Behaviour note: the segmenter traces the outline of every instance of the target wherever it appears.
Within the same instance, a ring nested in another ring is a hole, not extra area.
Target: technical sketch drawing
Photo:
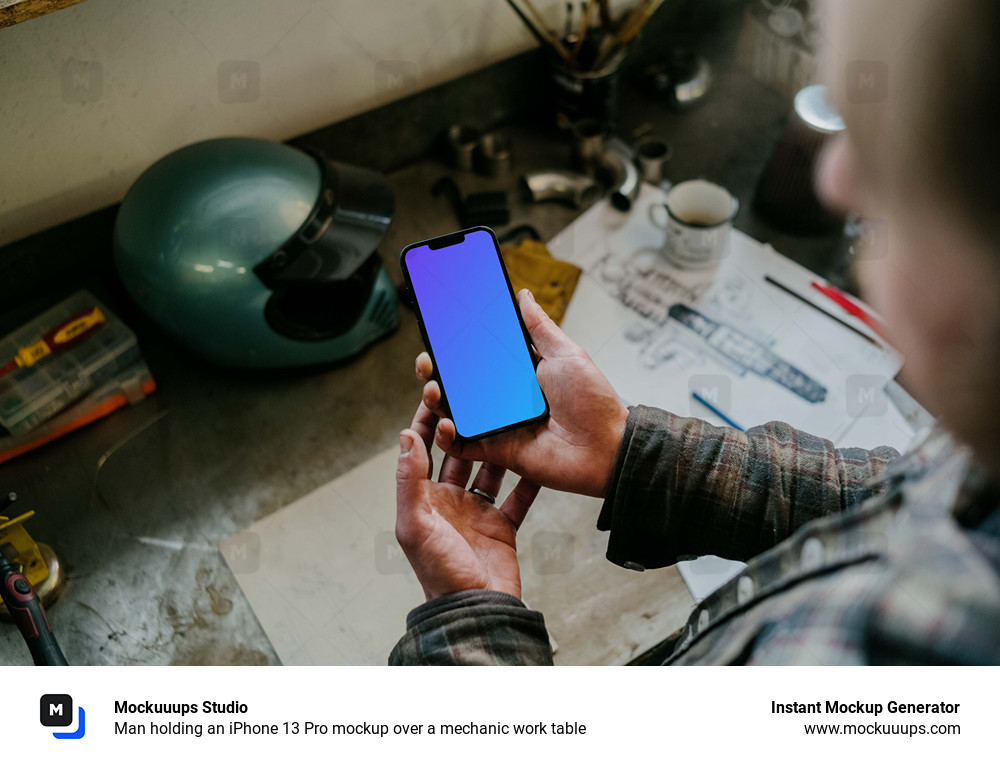
[[[625,257],[619,256],[610,251],[601,257],[595,265],[594,272],[605,289],[623,304],[641,316],[660,326],[666,324],[668,317],[667,313],[670,303],[679,299],[695,302],[708,285],[709,281],[694,285],[688,285],[678,279],[657,251],[640,249]]]
[[[812,404],[823,402],[827,395],[827,388],[813,379],[746,334],[729,325],[715,321],[696,310],[681,303],[675,303],[668,308],[668,316],[701,337],[707,345],[727,359],[745,369],[773,380]]]

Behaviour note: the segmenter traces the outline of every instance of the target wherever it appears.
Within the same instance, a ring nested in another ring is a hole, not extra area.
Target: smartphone
[[[441,388],[443,402],[461,438],[477,439],[539,421],[548,416],[548,404],[536,378],[536,361],[494,233],[487,227],[475,227],[407,246],[401,252],[401,266],[426,348],[434,362],[434,374]]]

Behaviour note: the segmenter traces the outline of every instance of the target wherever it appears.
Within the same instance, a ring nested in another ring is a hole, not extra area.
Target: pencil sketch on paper
[[[610,250],[600,257],[591,272],[607,291],[624,305],[658,326],[666,324],[669,305],[679,299],[695,303],[711,284],[711,274],[695,276],[693,281],[683,281],[680,275],[666,263],[658,251],[648,248],[641,248],[628,255],[622,256]]]
[[[727,319],[731,322],[750,322],[753,318],[751,307],[752,292],[750,283],[745,277],[738,275],[728,275],[721,279],[706,296],[711,312],[718,317]]]
[[[638,355],[638,363],[647,370],[654,370],[668,364],[672,373],[694,373],[704,365],[704,355],[695,344],[680,336],[676,326],[668,325],[662,328],[645,319],[639,318],[625,328],[623,336],[624,340],[636,347]]]
[[[640,248],[623,257],[610,250],[597,260],[591,272],[609,293],[641,318],[626,329],[624,340],[637,346],[639,363],[648,370],[669,364],[674,372],[694,371],[702,366],[707,353],[740,376],[753,373],[773,381],[811,404],[825,401],[828,392],[825,386],[775,353],[766,340],[753,337],[752,289],[748,279],[735,273],[717,280],[714,272],[679,272],[663,259],[656,249]],[[690,304],[702,305],[713,318]],[[687,329],[678,331],[674,322]],[[750,329],[736,330],[736,324]]]
[[[675,303],[668,310],[669,316],[701,337],[707,345],[738,366],[774,381],[811,403],[823,402],[827,395],[827,388],[746,334],[729,325],[713,320],[695,309],[680,303]]]

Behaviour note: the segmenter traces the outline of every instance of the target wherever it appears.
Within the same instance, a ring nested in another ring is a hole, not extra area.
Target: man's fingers
[[[480,489],[485,491],[495,497],[499,494],[505,473],[506,469],[500,466],[487,462],[483,462],[471,486],[472,489]]]
[[[539,485],[526,479],[522,478],[501,505],[500,510],[513,524],[516,530],[520,527],[540,489]]]
[[[425,384],[422,394],[422,401],[432,411],[439,413],[441,409],[441,392],[439,384],[435,381],[431,380]]]
[[[404,429],[400,434],[400,454],[398,459],[396,475],[397,493],[397,510],[396,533],[401,545],[413,529],[416,516],[420,510],[422,491],[421,483],[426,480],[429,468],[429,454],[421,436],[414,429]]]
[[[435,438],[435,430],[440,417],[422,402],[418,407],[410,427],[418,436],[424,445],[427,456],[427,473],[425,478],[432,478],[433,465],[430,450]]]
[[[415,366],[415,370],[417,378],[424,382],[431,380],[433,373],[433,364],[427,351],[421,353],[416,357]]]
[[[442,417],[438,423],[435,438],[436,443],[445,453],[464,460],[475,461],[481,461],[485,459],[482,442],[470,442],[458,440],[456,430],[452,420]]]
[[[555,323],[535,300],[529,290],[523,289],[518,294],[518,301],[523,320],[530,336],[533,344],[542,358],[565,356],[575,351],[578,347]]]
[[[472,461],[466,460],[449,455],[445,455],[441,465],[438,481],[442,483],[449,483],[464,489],[467,484],[472,471],[473,464]]]

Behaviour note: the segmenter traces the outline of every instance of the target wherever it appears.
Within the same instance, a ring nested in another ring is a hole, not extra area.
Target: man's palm
[[[520,581],[515,542],[516,531],[511,521],[494,506],[489,506],[480,498],[455,485],[438,483],[428,479],[423,481],[416,500],[421,507],[433,510],[422,516],[415,529],[423,562],[434,564],[426,567],[426,582],[421,579],[427,595],[452,592],[456,583],[463,583],[462,589],[484,589],[520,593]]]

